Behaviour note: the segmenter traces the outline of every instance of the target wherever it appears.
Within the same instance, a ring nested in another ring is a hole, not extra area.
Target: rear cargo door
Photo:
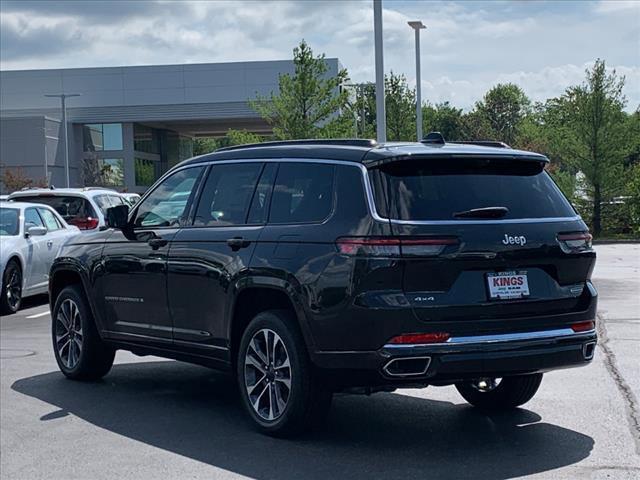
[[[377,210],[391,221],[393,234],[402,239],[403,289],[417,316],[422,320],[447,329],[466,333],[526,329],[535,325],[516,322],[506,323],[500,319],[539,316],[536,327],[544,325],[551,314],[581,309],[581,295],[593,267],[594,255],[590,248],[585,225],[545,171],[541,162],[493,158],[424,159],[399,160],[371,171]]]

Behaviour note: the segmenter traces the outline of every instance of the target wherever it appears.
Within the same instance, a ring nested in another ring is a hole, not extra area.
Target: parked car
[[[544,170],[548,160],[544,155],[494,146],[446,144],[440,135],[431,135],[425,143],[379,144],[363,140],[278,142],[229,148],[182,162],[163,176],[131,211],[122,205],[108,210],[110,229],[66,246],[53,266],[50,284],[55,354],[60,370],[70,379],[89,380],[100,378],[110,370],[117,349],[172,358],[231,371],[237,378],[245,411],[259,430],[274,435],[292,434],[323,418],[336,391],[368,393],[399,388],[454,385],[468,402],[483,409],[510,409],[526,403],[537,391],[545,371],[589,364],[596,348],[596,291],[589,279],[596,259],[587,227]]]
[[[140,194],[134,193],[120,193],[120,194],[127,202],[130,206],[132,206],[136,204],[141,198]]]
[[[2,272],[2,283],[0,305],[3,314],[14,313],[18,310],[23,298],[38,294],[47,293],[48,289],[49,270],[57,253],[63,244],[72,237],[79,234],[79,229],[66,223],[55,210],[46,205],[16,202],[2,202],[0,204],[0,272]]]
[[[112,206],[121,205],[126,202],[118,192],[109,189],[92,187],[85,188],[65,188],[55,189],[41,188],[24,190],[12,193],[8,200],[17,200],[24,202],[44,203],[53,207],[69,224],[77,226],[80,230],[89,231],[105,227],[105,218],[106,210]]]

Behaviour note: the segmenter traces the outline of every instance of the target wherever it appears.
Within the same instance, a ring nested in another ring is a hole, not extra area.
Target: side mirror
[[[108,208],[106,212],[106,223],[109,228],[124,229],[128,224],[129,206],[124,204]]]
[[[46,227],[40,226],[31,226],[27,228],[26,235],[27,237],[36,236],[42,236],[46,235],[48,231]]]

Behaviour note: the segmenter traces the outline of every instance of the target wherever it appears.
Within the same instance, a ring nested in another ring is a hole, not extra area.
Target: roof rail
[[[273,141],[258,143],[237,145],[219,148],[214,152],[219,152],[249,148],[278,146],[313,145],[353,146],[358,147],[366,147],[371,148],[377,145],[376,140],[366,139],[306,139],[302,140],[293,140]]]
[[[491,140],[476,140],[472,141],[453,141],[448,143],[459,144],[469,144],[482,146],[489,147],[501,148],[512,149],[509,145],[503,142]]]

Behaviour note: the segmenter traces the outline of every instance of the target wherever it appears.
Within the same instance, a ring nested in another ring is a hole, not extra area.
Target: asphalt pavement
[[[447,478],[640,479],[640,245],[598,245],[599,260],[593,278],[600,295],[599,331],[601,340],[594,361],[588,367],[547,373],[536,397],[522,408],[510,413],[485,415],[468,406],[451,386],[362,396],[338,396],[326,424],[319,430],[296,440],[275,440],[255,433],[244,417],[234,383],[224,375],[196,366],[118,351],[115,368],[97,384],[66,381],[56,366],[50,342],[50,318],[45,296],[33,300],[17,314],[0,318],[0,477],[4,479],[198,479],[202,478],[309,479],[365,478],[410,479]]]

